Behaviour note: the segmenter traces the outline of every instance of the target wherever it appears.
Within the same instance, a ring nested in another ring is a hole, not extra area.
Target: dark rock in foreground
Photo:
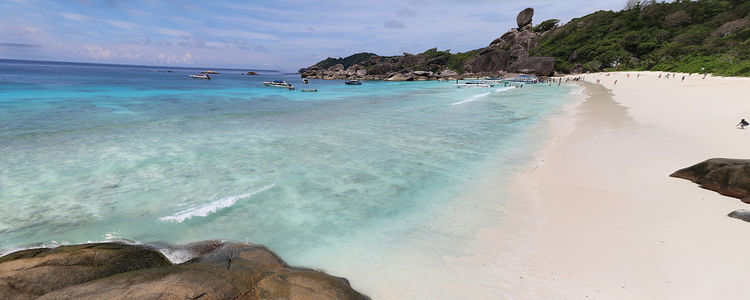
[[[0,257],[0,294],[3,299],[231,299],[370,299],[351,288],[346,279],[328,275],[319,271],[290,267],[278,256],[263,246],[214,242],[204,242],[186,246],[183,250],[196,256],[180,264],[173,264],[158,251],[148,246],[111,243],[102,243],[23,250]]]
[[[740,199],[746,203],[750,203],[750,160],[741,159],[713,158],[687,168],[679,170],[670,175],[672,177],[680,178],[689,180],[698,184],[703,188],[717,192],[723,195]]]
[[[742,220],[748,222],[750,222],[750,211],[742,209],[738,210],[736,210],[728,214],[728,216],[734,218]]]

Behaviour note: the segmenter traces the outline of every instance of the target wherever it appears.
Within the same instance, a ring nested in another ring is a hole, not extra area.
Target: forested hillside
[[[531,55],[555,57],[556,61],[556,70],[560,72],[572,72],[611,70],[654,70],[699,73],[704,67],[707,72],[727,76],[750,76],[750,0],[701,0],[697,1],[678,1],[666,3],[629,1],[629,7],[618,12],[600,11],[571,21],[544,33],[537,47],[531,51]]]

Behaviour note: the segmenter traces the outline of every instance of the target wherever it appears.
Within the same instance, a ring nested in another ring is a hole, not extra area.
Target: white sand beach
[[[745,281],[750,263],[744,256],[750,249],[750,224],[726,216],[728,212],[749,206],[737,200],[704,189],[686,180],[667,177],[674,171],[713,157],[747,158],[750,151],[750,131],[734,128],[740,119],[750,117],[750,78],[720,78],[676,73],[676,78],[658,78],[659,72],[583,74],[588,98],[573,110],[572,126],[555,125],[556,139],[540,156],[541,164],[534,171],[520,175],[517,186],[519,199],[507,208],[508,220],[505,228],[488,235],[503,256],[516,258],[514,269],[507,275],[508,290],[500,296],[510,299],[739,299],[747,296]]]
[[[684,83],[678,73],[676,79],[659,79],[657,72],[630,73],[586,74],[579,101],[540,127],[551,127],[552,137],[533,165],[521,170],[510,190],[504,190],[506,177],[491,172],[476,179],[476,187],[465,191],[458,198],[453,209],[445,210],[415,228],[407,238],[396,241],[368,240],[365,244],[353,246],[351,252],[326,263],[326,271],[344,275],[359,289],[376,299],[734,299],[746,295],[744,282],[750,263],[742,256],[750,250],[750,224],[727,216],[728,212],[749,206],[740,201],[703,189],[688,181],[669,177],[672,172],[713,157],[746,158],[750,148],[750,129],[742,130],[734,128],[741,118],[750,118],[750,102],[745,93],[750,84],[750,79],[686,76]],[[392,244],[393,251],[382,253],[368,251],[368,245]],[[476,203],[497,203],[497,210],[476,209]],[[472,220],[488,218],[496,220],[486,225]],[[488,169],[503,170],[502,161]],[[338,260],[349,261],[349,266],[335,264]],[[510,202],[499,200],[509,196]]]

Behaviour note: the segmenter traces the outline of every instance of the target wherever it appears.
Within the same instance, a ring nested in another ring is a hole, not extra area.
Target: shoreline
[[[679,79],[658,79],[659,72],[623,72],[580,75],[586,83],[586,93],[591,95],[575,108],[572,130],[554,129],[556,139],[540,153],[543,164],[526,174],[520,174],[514,185],[517,203],[510,207],[508,226],[495,234],[516,238],[522,230],[534,248],[529,258],[520,264],[518,280],[506,290],[516,297],[553,297],[559,299],[603,298],[607,299],[736,297],[743,295],[741,270],[750,264],[735,260],[750,248],[750,243],[735,238],[750,233],[750,225],[727,217],[726,213],[744,206],[732,199],[668,177],[673,171],[712,157],[741,157],[750,142],[736,139],[744,132],[733,127],[734,123],[750,111],[750,105],[743,103],[741,87],[750,84],[750,78],[701,78],[697,75],[678,74]],[[711,94],[722,97],[717,104]],[[729,119],[735,110],[737,120]],[[510,251],[501,247],[500,253]]]

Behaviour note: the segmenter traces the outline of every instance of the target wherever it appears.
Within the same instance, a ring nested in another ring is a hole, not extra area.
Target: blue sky
[[[395,55],[403,52],[418,53],[433,47],[460,52],[482,47],[515,25],[515,15],[526,6],[535,8],[534,24],[553,17],[565,21],[599,10],[618,10],[624,7],[625,0],[547,0],[515,1],[497,0],[452,1],[436,0],[331,1],[326,0],[308,1],[276,0],[272,1],[162,0],[1,0],[0,5],[4,20],[0,23],[0,58],[135,64],[185,66],[278,69],[288,71],[311,65],[329,56],[340,57],[364,51],[385,55]]]

